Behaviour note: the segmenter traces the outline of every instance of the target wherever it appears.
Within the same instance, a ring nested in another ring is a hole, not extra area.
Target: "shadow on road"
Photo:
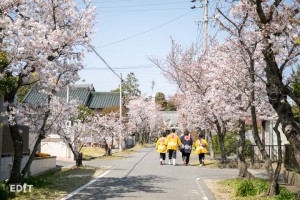
[[[164,189],[156,185],[158,182],[162,183],[171,181],[171,179],[164,177],[152,175],[147,176],[130,176],[122,178],[102,178],[97,181],[88,187],[81,191],[76,195],[69,199],[101,199],[101,200],[105,199],[116,198],[116,199],[127,196],[125,197],[132,199],[137,197],[133,194],[137,192],[142,193],[165,193],[165,185]]]

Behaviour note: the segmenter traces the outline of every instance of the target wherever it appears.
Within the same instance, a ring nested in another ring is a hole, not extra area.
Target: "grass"
[[[218,182],[218,187],[223,189],[218,191],[220,192],[227,193],[227,195],[230,194],[230,199],[237,200],[275,200],[275,198],[273,197],[260,197],[258,193],[258,195],[241,197],[242,196],[236,196],[238,187],[239,187],[244,180],[240,179],[225,179],[227,180],[222,180]],[[265,185],[264,180],[258,179],[252,179],[254,187],[256,188],[262,186],[260,185]],[[221,194],[220,194],[218,195],[223,195]],[[262,188],[264,188],[263,186]]]
[[[83,159],[86,160],[93,158],[95,158],[103,156],[105,154],[105,150],[103,148],[95,147],[83,147],[81,150],[81,151],[83,154]]]
[[[269,181],[256,178],[254,179],[247,180],[239,179],[228,179],[219,181],[217,184],[218,185],[216,191],[212,191],[215,193],[219,193],[216,195],[221,196],[230,195],[230,199],[237,200],[296,200],[296,198],[295,193],[289,191],[285,188],[281,187],[280,190],[280,194],[274,197],[265,197],[261,195],[268,189],[268,182]]]
[[[16,200],[33,200],[40,199],[38,200],[47,199],[59,199],[75,190],[88,182],[99,175],[103,170],[99,168],[87,167],[79,167],[81,168],[74,167],[74,168],[57,171],[51,171],[47,173],[40,176],[34,177],[30,177],[24,181],[25,183],[33,185],[32,192],[28,192],[24,193],[21,192],[16,194]]]

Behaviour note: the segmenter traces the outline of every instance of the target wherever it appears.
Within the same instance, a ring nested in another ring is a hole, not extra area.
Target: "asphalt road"
[[[178,151],[177,165],[159,165],[159,155],[154,148],[144,148],[133,154],[129,154],[126,159],[110,160],[95,160],[83,163],[86,165],[96,166],[106,168],[105,172],[96,179],[64,198],[62,200],[68,199],[77,200],[90,199],[97,200],[108,199],[127,200],[138,199],[165,200],[169,199],[176,200],[211,200],[215,199],[213,195],[203,182],[203,179],[210,179],[219,178],[217,179],[236,177],[239,172],[235,169],[219,169],[196,166],[184,166]]]

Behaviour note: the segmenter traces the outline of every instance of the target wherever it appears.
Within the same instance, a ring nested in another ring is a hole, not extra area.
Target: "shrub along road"
[[[234,169],[225,169],[202,167],[198,165],[192,166],[184,166],[180,156],[179,150],[177,153],[177,165],[159,165],[159,155],[154,148],[143,148],[131,154],[125,155],[126,159],[106,160],[95,160],[83,162],[86,165],[101,167],[105,167],[107,170],[96,179],[62,199],[62,200],[69,199],[79,200],[84,199],[120,199],[124,200],[139,199],[163,200],[168,199],[180,200],[195,199],[209,200],[214,199],[214,195],[209,190],[203,182],[204,179],[221,179],[237,177],[238,170]]]

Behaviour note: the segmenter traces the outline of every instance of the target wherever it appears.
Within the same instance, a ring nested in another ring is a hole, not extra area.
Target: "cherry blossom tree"
[[[266,89],[268,100],[278,115],[283,131],[293,147],[299,166],[300,166],[299,145],[300,139],[299,126],[299,122],[292,112],[292,105],[295,104],[299,105],[299,100],[296,92],[292,89],[292,84],[298,82],[297,79],[294,79],[290,69],[293,68],[294,64],[297,60],[299,55],[299,46],[296,41],[299,36],[299,23],[296,22],[299,17],[299,2],[293,1],[287,3],[283,1],[277,1],[271,2],[256,0],[258,1],[250,1],[244,0],[232,5],[230,15],[226,15],[219,9],[223,19],[220,21],[223,28],[230,33],[232,38],[239,42],[240,49],[244,49],[245,54],[252,55],[250,62],[250,68],[252,83],[256,75],[254,72],[254,65],[261,66],[265,74],[263,84]],[[265,159],[269,162],[268,168],[269,180],[271,182],[268,194],[273,196],[276,192],[277,184],[281,163],[278,163],[275,175],[266,152],[258,136],[257,127],[254,127],[254,135],[255,141]],[[252,103],[251,107],[252,121],[256,120],[254,114],[255,108]],[[252,90],[252,100],[256,96]],[[256,52],[256,57],[253,51],[254,48]]]
[[[245,37],[240,36],[238,41],[233,39],[234,34],[233,32],[225,43],[221,45],[217,45],[211,50],[210,59],[214,66],[214,71],[216,75],[216,79],[220,81],[220,85],[222,85],[222,89],[225,89],[226,93],[225,97],[227,98],[226,102],[230,102],[232,108],[228,112],[234,119],[238,127],[236,131],[239,133],[239,146],[237,150],[238,160],[240,171],[239,176],[244,177],[250,176],[246,166],[245,159],[242,152],[245,145],[245,124],[244,119],[248,116],[252,116],[253,126],[253,134],[255,141],[266,161],[267,171],[271,178],[273,175],[272,163],[260,139],[256,122],[257,115],[265,116],[272,113],[273,108],[267,103],[266,92],[264,85],[263,67],[262,65],[258,65],[259,55],[257,50],[258,46],[256,41],[248,41],[243,38]],[[242,44],[253,42],[252,49],[244,49]],[[245,36],[246,32],[242,35]]]
[[[298,81],[291,72],[291,69],[295,66],[294,63],[298,60],[299,54],[299,44],[296,42],[299,37],[299,1],[291,1],[287,3],[283,1],[266,2],[258,0],[256,1],[241,1],[232,9],[233,17],[236,19],[240,19],[243,14],[241,13],[245,13],[249,16],[247,21],[251,22],[252,39],[260,40],[262,45],[261,53],[265,63],[264,71],[266,75],[266,81],[265,85],[267,90],[269,101],[281,120],[283,131],[290,142],[294,150],[296,159],[300,167],[300,141],[299,122],[295,117],[292,111],[291,107],[293,104],[300,105],[299,96],[292,86],[293,83],[298,83]],[[250,47],[245,44],[245,48]],[[249,29],[249,26],[245,27]]]
[[[187,121],[181,125],[184,126],[190,126],[199,127],[202,129],[213,129],[217,134],[221,151],[221,162],[226,164],[227,160],[224,142],[225,134],[228,128],[228,123],[231,118],[227,115],[225,111],[229,105],[222,102],[224,94],[215,83],[213,72],[209,69],[212,67],[204,53],[199,51],[194,45],[185,50],[173,41],[172,44],[172,48],[170,53],[167,57],[165,61],[151,58],[151,61],[163,70],[166,76],[177,84],[185,96],[182,100],[181,104],[179,107],[179,113],[182,113],[182,119]]]
[[[150,101],[146,101],[144,97],[139,97],[134,99],[130,100],[127,106],[128,110],[128,126],[130,126],[132,130],[135,134],[139,143],[142,144],[149,142],[151,133],[153,134],[158,133],[159,130],[161,126],[163,126],[162,122],[163,122],[161,113],[160,113],[158,108],[155,103],[155,102]]]
[[[0,67],[0,77],[1,91],[7,104],[7,113],[9,120],[9,126],[10,132],[15,149],[13,165],[8,183],[20,183],[21,179],[20,169],[21,167],[23,140],[18,129],[18,122],[16,117],[19,113],[18,109],[22,106],[17,106],[14,100],[16,94],[21,86],[35,84],[39,91],[46,93],[48,100],[62,87],[79,79],[77,72],[83,67],[82,60],[84,53],[84,47],[89,47],[90,45],[92,30],[95,20],[95,9],[89,9],[90,5],[87,1],[83,1],[86,8],[79,10],[76,2],[72,0],[62,1],[51,1],[5,0],[0,2],[0,23],[1,53],[5,54],[6,60],[5,67]],[[44,110],[46,122],[50,111]],[[50,105],[49,100],[45,103]]]
[[[118,138],[120,131],[121,127],[118,113],[110,113],[102,116],[98,115],[94,116],[93,120],[94,126],[93,134],[93,138],[101,144],[104,143],[104,147],[106,152],[106,156],[111,156],[111,151],[113,146],[114,138]],[[111,142],[109,145],[106,140],[107,137],[111,137]],[[124,134],[124,131],[121,132]],[[121,142],[123,141],[118,141]]]

